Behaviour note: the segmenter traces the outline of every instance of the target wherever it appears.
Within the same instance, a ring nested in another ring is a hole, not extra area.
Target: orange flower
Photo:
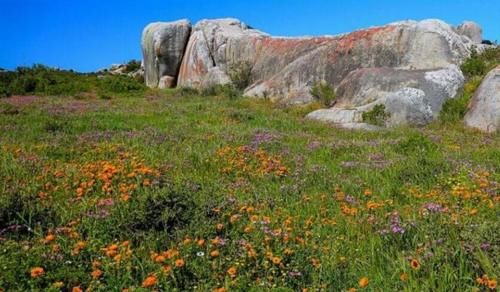
[[[365,288],[369,283],[369,279],[366,277],[364,277],[360,279],[358,283],[360,288]]]
[[[32,268],[30,273],[32,278],[37,278],[43,275],[44,273],[44,269],[41,267],[35,267],[33,268]]]
[[[350,292],[355,292],[358,290],[355,288],[351,288],[346,291]]]
[[[197,242],[198,245],[200,246],[204,246],[205,242],[205,240],[203,239],[199,239]]]
[[[72,290],[72,292],[83,292],[83,291],[78,285],[77,287],[73,287]]]
[[[372,191],[368,189],[365,189],[364,191],[364,195],[367,196],[371,196],[372,195]]]
[[[401,274],[400,275],[400,280],[404,282],[405,282],[407,281],[409,277],[408,274],[404,273],[403,273]]]
[[[149,288],[155,286],[157,282],[157,277],[154,275],[150,275],[143,281],[142,286],[144,288]]]
[[[411,268],[415,270],[421,269],[420,268],[420,262],[416,259],[412,259],[410,263]]]
[[[167,265],[163,267],[163,272],[168,273],[171,271],[172,267],[169,265]]]
[[[313,266],[316,268],[319,268],[321,265],[320,261],[317,259],[313,258],[311,261]]]
[[[93,271],[92,271],[91,275],[93,279],[97,279],[101,277],[103,273],[101,270],[97,269]]]
[[[159,255],[155,257],[154,260],[157,263],[162,263],[166,261],[166,257],[162,255]]]
[[[234,267],[230,267],[227,271],[227,273],[231,278],[235,278],[237,274],[237,268],[233,266]]]
[[[222,230],[224,227],[224,225],[220,223],[216,225],[216,230],[218,231],[222,231]]]
[[[182,259],[177,259],[175,262],[175,266],[179,268],[184,266],[185,265],[185,261]]]
[[[488,288],[492,290],[495,290],[497,286],[497,281],[494,279],[490,279],[487,284]]]
[[[226,292],[226,289],[223,287],[219,288],[217,288],[213,289],[213,292]]]
[[[275,257],[271,257],[273,258],[271,259],[273,263],[277,265],[281,263],[281,261],[282,261],[280,257],[277,256],[273,256]]]
[[[216,249],[217,250],[213,250],[210,252],[210,256],[214,258],[218,257],[220,254],[218,250]]]
[[[45,244],[49,243],[55,240],[55,236],[53,234],[49,234],[45,237],[44,242]]]

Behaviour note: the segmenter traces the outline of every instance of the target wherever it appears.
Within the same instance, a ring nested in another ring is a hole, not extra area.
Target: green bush
[[[386,110],[385,106],[381,104],[374,106],[374,108],[370,111],[364,112],[362,116],[363,122],[374,125],[381,126],[385,126],[385,125],[387,121],[390,117],[390,115]]]
[[[249,86],[253,81],[253,76],[252,71],[253,67],[251,63],[247,61],[243,61],[241,62],[234,63],[229,66],[228,74],[230,78],[232,83],[235,87],[235,88],[239,90],[243,90]]]
[[[103,79],[99,79],[95,73],[87,74],[77,73],[71,70],[63,70],[51,68],[43,65],[34,65],[31,67],[19,67],[14,71],[0,72],[0,97],[4,96],[32,94],[41,95],[73,95],[84,92],[89,92],[97,90],[107,92],[120,93],[135,90],[143,90],[145,85],[131,77],[125,76],[107,76]]]
[[[313,97],[325,106],[329,107],[333,106],[334,103],[336,99],[336,95],[335,90],[330,84],[323,80],[321,81],[315,82],[311,88],[310,93]]]
[[[141,61],[139,60],[130,60],[125,66],[125,73],[128,73],[136,71],[141,68]]]

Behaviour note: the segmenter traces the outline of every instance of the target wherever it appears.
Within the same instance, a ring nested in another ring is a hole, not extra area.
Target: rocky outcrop
[[[481,44],[483,40],[482,35],[482,29],[477,23],[470,21],[466,21],[456,28],[456,31],[460,34],[466,36],[471,39],[474,43],[479,44]]]
[[[485,78],[473,97],[467,113],[465,117],[465,124],[469,127],[477,129],[484,132],[490,133],[499,132],[500,130],[500,66],[490,72]]]
[[[382,103],[392,116],[387,125],[406,123],[419,125],[427,123],[436,117],[446,99],[453,98],[465,80],[457,66],[469,55],[473,47],[480,46],[481,30],[472,23],[465,23],[456,29],[440,20],[409,21],[399,22],[336,36],[294,38],[272,37],[251,27],[236,19],[201,20],[193,28],[187,44],[177,77],[177,85],[199,88],[230,82],[231,68],[240,64],[250,64],[253,78],[252,83],[245,91],[246,96],[263,97],[286,103],[306,103],[314,100],[310,93],[311,86],[320,80],[337,88],[338,102],[333,109],[310,114],[309,118],[331,121],[341,121],[346,124],[359,123],[360,114]],[[167,74],[157,71],[151,77],[150,86],[157,86],[157,79]],[[146,80],[151,69],[146,61]],[[151,34],[146,27],[145,35]]]
[[[191,30],[191,24],[187,19],[174,22],[160,22],[149,24],[144,30],[142,36],[142,49],[144,61],[145,73],[145,81],[147,86],[152,87],[158,87],[161,77],[170,76],[174,81],[167,84],[172,87],[175,86],[180,64],[181,64],[185,49]],[[164,81],[161,86],[165,85]]]

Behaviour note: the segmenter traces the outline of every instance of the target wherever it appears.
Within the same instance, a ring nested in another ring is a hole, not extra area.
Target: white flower
[[[196,255],[199,257],[202,257],[206,254],[204,252],[200,251],[199,252],[198,251]]]

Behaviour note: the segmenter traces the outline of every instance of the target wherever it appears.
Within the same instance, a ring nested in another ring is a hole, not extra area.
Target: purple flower
[[[302,276],[302,273],[301,272],[293,271],[288,273],[289,277],[298,277]]]
[[[443,212],[444,210],[444,209],[440,204],[429,202],[431,203],[427,203],[422,207],[425,209],[429,211],[429,212],[438,213]]]
[[[491,248],[491,244],[489,243],[482,243],[480,246],[481,250],[486,251],[490,249]]]
[[[358,204],[357,203],[356,199],[352,196],[350,195],[346,195],[345,200],[348,203],[352,205]]]
[[[395,234],[404,234],[405,230],[404,228],[396,224],[392,224],[394,225],[391,225],[391,232]]]

